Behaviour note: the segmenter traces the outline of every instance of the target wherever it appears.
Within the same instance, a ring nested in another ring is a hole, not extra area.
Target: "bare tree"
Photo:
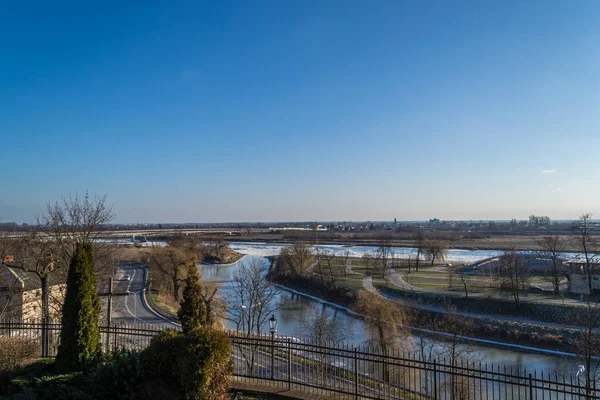
[[[349,267],[351,253],[350,250],[345,250],[347,251],[344,251],[341,257],[343,264],[343,270],[344,278],[348,277],[347,276],[347,272]]]
[[[447,271],[448,289],[451,290],[453,289],[456,278],[456,270],[453,268],[448,266]]]
[[[217,321],[217,317],[223,313],[224,305],[217,296],[217,293],[219,289],[218,283],[214,282],[202,282],[202,289],[200,293],[201,298],[206,310],[205,317],[204,325],[210,327],[214,326]]]
[[[301,242],[298,242],[293,245],[282,248],[278,261],[277,269],[279,274],[286,275],[304,276],[309,273],[311,268],[315,262],[315,257],[313,247]]]
[[[327,276],[329,284],[332,288],[336,289],[336,280],[334,266],[335,257],[333,253],[326,249],[318,249],[317,252],[317,263],[318,267],[322,272],[324,276]]]
[[[366,269],[367,274],[369,275],[371,274],[371,270],[373,266],[374,261],[374,257],[372,253],[368,252],[365,252],[361,258],[362,262]]]
[[[310,308],[307,313],[302,316],[299,321],[300,328],[299,333],[305,337],[312,343],[318,346],[336,346],[340,345],[351,336],[351,331],[340,320],[336,318],[334,313],[329,311],[325,306],[314,306]],[[328,356],[324,351],[315,355],[316,368],[315,370],[316,376],[320,383],[326,381],[328,369]]]
[[[7,312],[11,311],[11,306],[13,298],[21,289],[21,283],[19,279],[11,273],[8,273],[8,268],[6,264],[14,260],[12,245],[12,242],[6,233],[0,233],[0,268],[6,269],[6,271],[0,270],[0,277],[4,274],[5,278],[4,286],[0,286],[0,318]]]
[[[325,285],[325,278],[326,276],[325,265],[322,254],[320,248],[316,248],[316,262],[314,270],[319,277],[320,279],[322,284]]]
[[[557,296],[560,294],[560,281],[564,274],[564,268],[561,258],[566,246],[566,242],[565,239],[559,236],[545,236],[536,242],[542,250],[543,255],[550,259],[552,263],[550,274],[550,279],[552,283],[554,295]]]
[[[48,236],[52,242],[54,263],[57,273],[66,275],[68,268],[58,268],[62,266],[68,266],[74,253],[77,242],[84,243],[89,243],[93,246],[94,268],[97,281],[101,281],[114,273],[115,261],[113,247],[107,242],[98,239],[105,227],[114,217],[112,206],[107,203],[106,196],[92,196],[86,191],[82,197],[78,194],[65,197],[53,204],[49,203],[45,211],[37,219],[41,234],[40,238],[46,240]]]
[[[218,263],[222,262],[224,258],[225,253],[229,246],[229,242],[223,238],[215,238],[215,239],[208,240],[206,244],[209,250],[208,258]]]
[[[357,311],[364,315],[369,323],[373,326],[374,331],[369,343],[379,348],[385,355],[389,351],[396,348],[400,343],[400,339],[404,337],[405,332],[401,331],[399,324],[406,324],[408,315],[401,303],[390,301],[377,294],[360,291],[356,303],[356,307]]]
[[[436,260],[443,262],[446,260],[447,252],[447,247],[445,243],[441,241],[437,240],[428,240],[423,243],[425,256],[431,261],[432,266]]]
[[[100,234],[103,227],[115,217],[111,206],[106,203],[106,196],[100,196],[91,197],[87,191],[82,198],[78,195],[66,197],[54,204],[48,204],[46,212],[39,217],[37,222],[42,232],[50,236],[60,249],[67,264],[75,251],[77,242],[84,243],[92,243],[96,237]]]
[[[465,298],[468,298],[468,287],[467,280],[465,276],[465,269],[463,265],[461,268],[460,266],[460,279],[463,286],[464,291],[465,295]],[[448,267],[449,268],[453,268],[450,264]]]
[[[368,292],[359,292],[355,307],[357,311],[364,315],[367,321],[370,325],[370,336],[369,344],[380,351],[382,355],[387,355],[394,351],[396,351],[402,346],[408,348],[406,343],[409,337],[408,333],[401,329],[401,325],[407,323],[408,312],[406,311],[401,303],[390,301],[376,294]],[[390,382],[392,372],[389,365],[384,364],[381,378],[386,382]],[[402,372],[398,370],[398,374],[392,374],[397,376]]]
[[[423,233],[420,228],[416,228],[418,229],[413,233],[413,238],[417,252],[415,260],[415,269],[418,273],[419,268],[420,258],[424,251],[425,237]]]
[[[248,264],[242,264],[233,277],[233,288],[227,299],[228,313],[228,319],[235,323],[238,331],[242,332],[249,336],[254,333],[260,334],[269,317],[282,306],[277,289],[265,278],[264,263],[263,259],[257,259]]]
[[[597,250],[597,242],[591,235],[592,214],[588,213],[580,216],[578,222],[574,223],[572,228],[573,234],[573,242],[584,255],[585,267],[585,273],[587,274],[587,278],[589,290],[589,294],[593,294],[592,279],[592,269],[593,259]]]
[[[499,258],[499,275],[501,282],[501,288],[508,289],[512,295],[517,308],[520,304],[520,293],[526,285],[528,270],[527,266],[524,262],[520,254],[513,250],[505,251],[503,255]]]
[[[3,257],[2,262],[5,266],[35,275],[40,280],[41,294],[41,303],[42,317],[43,321],[47,321],[50,316],[50,275],[56,272],[61,265],[61,259],[55,256],[57,249],[54,242],[45,240],[37,233],[34,232],[19,236],[9,239],[12,256],[10,259]]]
[[[194,235],[178,235],[173,237],[168,241],[168,245],[172,247],[176,247],[196,256],[198,260],[202,260],[206,257],[211,255],[212,249],[207,246],[204,242],[201,237]]]
[[[393,253],[392,243],[391,239],[391,235],[387,234],[382,234],[379,239],[379,243],[375,255],[376,262],[375,263],[375,271],[381,278],[386,279],[386,273],[388,269],[390,260],[391,260]]]
[[[450,399],[468,399],[475,398],[474,394],[470,387],[468,377],[463,376],[457,369],[461,360],[467,360],[472,359],[473,350],[462,340],[462,336],[468,336],[473,330],[473,325],[471,321],[459,315],[453,306],[446,305],[445,310],[436,327],[436,330],[446,333],[444,339],[439,341],[440,346],[442,351],[441,354],[445,360],[445,364],[449,366],[450,378],[445,384],[450,387]]]
[[[263,327],[271,315],[282,306],[278,292],[274,286],[265,278],[264,259],[256,259],[249,264],[242,264],[233,277],[233,288],[227,298],[227,319],[233,322],[236,326],[236,330],[249,337],[255,334],[260,335]],[[239,345],[240,353],[245,362],[251,374],[256,366],[254,360],[258,349],[258,345]]]
[[[596,382],[600,375],[600,360],[596,357],[600,352],[600,334],[597,332],[600,327],[600,306],[596,303],[588,303],[583,306],[578,307],[575,316],[576,325],[578,326],[578,332],[576,337],[573,342],[576,352],[583,363],[577,375],[578,380],[584,383],[587,398],[591,398],[592,392],[596,386]]]
[[[351,335],[351,331],[339,319],[335,318],[335,314],[323,306],[313,305],[306,314],[301,317],[299,321],[300,329],[300,334],[309,338],[312,342],[318,346],[334,345],[338,345],[348,339]]]
[[[191,263],[196,263],[195,255],[179,247],[167,246],[165,247],[156,247],[152,249],[151,258],[150,269],[153,275],[153,280],[162,283],[159,279],[167,279],[173,296],[173,300],[179,302],[180,296],[183,283],[187,275],[187,266]]]

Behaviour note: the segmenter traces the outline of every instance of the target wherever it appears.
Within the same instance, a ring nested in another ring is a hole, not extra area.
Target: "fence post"
[[[433,396],[434,400],[437,400],[437,360],[434,360],[433,363]]]
[[[354,387],[355,395],[355,399],[358,399],[358,363],[357,350],[355,346],[354,348],[354,373],[355,383]]]
[[[533,400],[533,388],[532,375],[533,374],[529,373],[529,399],[532,400]]]
[[[289,391],[291,391],[291,369],[292,371],[291,365],[292,361],[291,360],[292,356],[291,347],[291,338],[287,338],[288,344],[288,351],[287,370],[288,390]]]

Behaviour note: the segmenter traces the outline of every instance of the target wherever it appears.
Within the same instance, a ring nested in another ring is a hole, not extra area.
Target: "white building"
[[[590,294],[588,277],[587,264],[585,258],[576,257],[567,261],[569,278],[569,292],[581,294]],[[592,292],[600,291],[600,259],[592,258],[590,262],[592,285]]]

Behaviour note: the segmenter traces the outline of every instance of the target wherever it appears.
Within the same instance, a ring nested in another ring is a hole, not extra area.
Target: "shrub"
[[[72,258],[68,271],[66,297],[62,312],[62,319],[61,340],[56,359],[57,366],[63,371],[76,370],[87,364],[89,360],[95,358],[101,350],[100,343],[100,335],[98,325],[100,309],[99,299],[96,290],[96,285],[94,272],[93,253],[91,244],[85,244],[77,243],[76,250]]]
[[[53,361],[44,360],[29,365],[19,370],[15,371],[14,376],[7,385],[0,386],[0,398],[6,398],[24,400],[91,400],[95,397],[86,392],[87,381],[81,372],[65,374],[55,374],[54,367]]]
[[[233,368],[231,361],[232,351],[228,337],[224,334],[205,327],[203,327],[188,333],[182,333],[171,331],[163,332],[155,337],[148,348],[142,352],[141,357],[145,375],[151,380],[161,380],[166,383],[172,382],[175,386],[174,390],[180,393],[179,397],[187,399],[219,400],[224,398],[228,389],[229,381]]]
[[[143,379],[140,357],[138,352],[126,350],[116,350],[106,356],[106,360],[97,366],[91,373],[89,379],[96,398],[101,399],[131,399],[135,398],[136,389]]]
[[[38,341],[29,338],[11,337],[0,337],[0,371],[13,371],[23,366],[28,361],[40,356],[40,349]]]
[[[186,335],[186,356],[182,358],[182,362],[180,366],[181,381],[186,399],[220,400],[224,398],[228,390],[230,377],[233,371],[233,367],[231,359],[232,350],[229,338],[224,334],[208,328],[201,328]]]
[[[183,335],[179,332],[172,330],[166,330],[156,335],[152,340],[149,346],[142,352],[140,356],[144,372],[149,378],[173,380],[177,378],[177,369],[174,365],[177,360],[176,358],[185,351],[184,348]]]

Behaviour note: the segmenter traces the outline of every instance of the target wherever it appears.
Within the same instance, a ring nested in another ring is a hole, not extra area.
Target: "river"
[[[277,311],[275,315],[278,321],[278,334],[288,336],[301,335],[299,321],[306,316],[312,307],[326,308],[343,324],[346,332],[350,332],[351,342],[357,345],[361,344],[368,340],[367,325],[363,320],[341,309],[279,288],[279,297],[286,302],[283,307]],[[534,370],[560,374],[575,373],[579,364],[576,358],[530,352],[506,348],[476,345],[469,345],[470,352],[469,359],[474,359],[508,368]],[[204,279],[220,282],[221,288],[221,295],[225,295],[233,286],[232,276],[242,265],[262,260],[266,269],[268,262],[264,257],[276,255],[285,244],[274,244],[235,242],[230,244],[232,249],[247,255],[238,263],[226,266],[201,265],[201,273]],[[487,251],[449,250],[448,261],[463,262],[467,263],[501,254],[497,251]],[[341,254],[347,250],[354,256],[358,257],[367,252],[373,252],[377,248],[366,246],[347,247],[331,245],[319,246],[326,248],[337,254]],[[414,254],[415,250],[408,248],[396,248],[396,255]]]
[[[283,247],[288,246],[290,244],[276,243],[244,242],[230,242],[230,248],[243,254],[266,257],[278,255]],[[447,261],[461,263],[472,263],[484,259],[501,255],[504,251],[494,250],[477,250],[455,249],[449,249],[447,252]],[[335,255],[340,256],[347,252],[352,257],[361,257],[366,253],[376,254],[378,247],[374,246],[357,246],[329,245],[318,245],[317,248],[329,250]],[[392,250],[395,257],[402,258],[406,258],[409,256],[416,256],[417,252],[417,248],[405,247],[393,247]],[[575,257],[576,253],[563,253],[567,258]],[[526,253],[536,253],[534,252],[523,252]]]

